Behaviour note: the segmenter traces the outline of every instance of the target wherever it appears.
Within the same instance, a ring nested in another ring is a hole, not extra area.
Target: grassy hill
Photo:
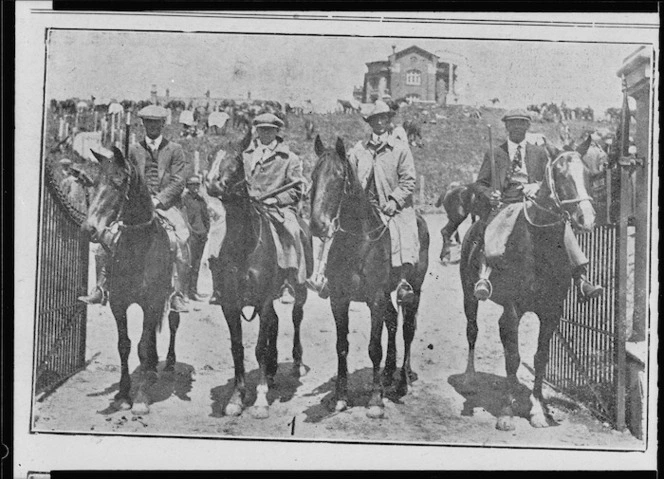
[[[505,110],[497,108],[482,108],[478,110],[459,105],[444,107],[436,105],[409,105],[402,108],[395,119],[398,122],[415,119],[420,122],[423,139],[421,147],[412,147],[418,178],[418,185],[415,194],[415,204],[421,209],[430,210],[440,193],[453,181],[468,182],[473,181],[480,167],[484,153],[489,147],[488,124],[492,129],[494,146],[505,140],[506,135],[501,119]],[[316,126],[315,134],[320,134],[325,144],[332,145],[337,136],[342,137],[347,149],[369,134],[370,128],[359,114],[334,114],[310,114]],[[165,127],[165,136],[182,144],[188,159],[193,163],[194,154],[198,150],[201,161],[201,168],[205,170],[208,154],[240,138],[243,133],[231,130],[225,135],[207,135],[201,138],[184,139],[180,137],[181,127],[174,116],[174,123]],[[313,140],[307,140],[304,126],[305,116],[288,116],[288,126],[283,133],[292,150],[303,159],[305,176],[309,177],[316,159],[313,147]],[[559,143],[558,124],[533,122],[531,131],[543,134],[555,144]],[[586,130],[607,125],[579,120],[569,122],[572,136],[577,139]],[[47,151],[55,144],[54,138],[57,131],[57,119],[49,114],[46,139]],[[47,155],[50,161],[56,161],[65,155],[76,161],[74,152],[58,151]],[[132,129],[138,139],[144,134],[139,120],[134,118]],[[92,115],[87,115],[81,123],[87,131],[92,130]],[[93,165],[85,165],[89,169],[94,170]]]

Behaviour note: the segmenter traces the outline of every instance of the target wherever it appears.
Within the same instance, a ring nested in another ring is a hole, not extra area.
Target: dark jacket
[[[539,146],[527,143],[524,158],[526,169],[528,173],[529,182],[540,182],[544,180],[547,161],[548,157],[545,149]],[[511,168],[511,161],[508,154],[508,146],[506,141],[498,147],[494,149],[494,156],[499,188],[501,192],[505,191],[508,185],[508,174]],[[479,171],[476,183],[477,190],[488,198],[493,190],[491,169],[490,152],[487,152],[484,157],[484,161]]]
[[[210,228],[210,219],[206,200],[200,195],[186,191],[183,196],[181,208],[189,224],[192,233],[199,236],[207,235]]]

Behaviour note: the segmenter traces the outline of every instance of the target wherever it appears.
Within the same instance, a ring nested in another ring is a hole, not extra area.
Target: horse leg
[[[383,385],[388,386],[392,384],[394,372],[396,371],[396,358],[397,354],[396,347],[396,335],[398,327],[398,313],[394,308],[389,295],[387,295],[385,299],[386,306],[384,319],[386,328],[387,328],[388,338],[386,358],[385,367],[383,371]]]
[[[517,377],[517,371],[520,365],[520,361],[518,337],[518,331],[519,317],[513,304],[510,303],[505,306],[499,322],[500,335],[504,350],[507,378],[506,391],[507,395],[506,404],[501,412],[496,425],[497,429],[505,431],[514,430],[515,426],[513,422],[514,410],[516,403],[516,398],[515,394],[518,388],[519,384]]]
[[[233,392],[225,408],[225,415],[230,416],[238,416],[242,413],[243,407],[243,402],[246,394],[244,360],[244,349],[242,341],[242,325],[240,315],[240,309],[235,305],[228,304],[224,301],[222,308],[229,330],[231,342],[231,350],[233,358],[235,375]]]
[[[414,301],[409,304],[403,305],[403,328],[404,350],[404,356],[399,387],[399,393],[405,395],[412,384],[414,377],[411,367],[410,361],[412,341],[413,341],[416,329],[416,318],[421,295],[421,291],[416,291]]]
[[[370,306],[371,312],[371,328],[369,346],[369,355],[373,365],[373,377],[372,392],[368,407],[367,416],[373,419],[382,418],[384,414],[383,393],[382,379],[380,372],[380,368],[382,360],[382,346],[381,341],[384,319],[389,299],[387,295],[382,292],[378,292]]]
[[[171,311],[168,316],[170,336],[169,344],[169,348],[167,356],[166,364],[163,371],[173,371],[176,362],[175,345],[175,340],[180,321],[180,313],[175,312]]]
[[[552,315],[550,312],[538,316],[540,320],[540,327],[538,341],[538,348],[534,358],[535,374],[535,378],[533,390],[530,400],[532,406],[530,413],[530,423],[532,427],[540,428],[549,426],[546,415],[546,407],[542,391],[542,387],[547,365],[549,360],[550,341],[553,334],[558,327],[560,315],[555,312]]]
[[[451,255],[451,236],[453,232],[450,231],[451,225],[451,221],[448,220],[448,223],[442,228],[440,232],[443,240],[443,244],[440,255],[440,261],[443,262],[447,259],[449,260]]]
[[[259,332],[255,352],[257,361],[259,366],[260,376],[259,383],[256,388],[257,397],[253,408],[252,415],[257,419],[264,419],[269,417],[269,404],[267,399],[267,395],[269,388],[269,380],[276,372],[276,340],[278,329],[278,318],[274,309],[272,299],[266,301],[261,309]]]
[[[128,359],[131,348],[131,341],[128,335],[127,320],[127,316],[126,312],[128,305],[123,304],[118,306],[111,306],[113,314],[115,318],[118,331],[118,348],[121,364],[121,377],[119,385],[119,392],[115,395],[113,403],[114,408],[118,410],[127,410],[131,408],[130,390],[131,388],[131,380],[128,367]]]
[[[464,309],[467,322],[466,329],[466,334],[468,345],[468,351],[467,364],[465,372],[465,381],[466,386],[470,386],[473,382],[475,378],[475,365],[474,360],[475,352],[475,348],[478,332],[477,316],[478,310],[478,301],[472,292],[468,294],[464,294]]]
[[[350,298],[332,294],[330,298],[332,311],[336,326],[337,338],[336,347],[338,362],[338,370],[335,390],[336,400],[335,411],[339,412],[347,409],[348,405],[347,370],[347,361],[349,346],[348,338],[349,312]]]
[[[144,315],[142,335],[138,345],[138,353],[140,361],[140,380],[136,398],[132,407],[132,413],[138,415],[149,414],[149,396],[146,389],[157,380],[157,372],[158,358],[156,346],[156,330],[158,323],[161,319],[163,311],[162,310],[165,301],[158,301],[160,302],[143,306]]]
[[[296,377],[300,377],[306,375],[306,368],[304,367],[302,362],[303,350],[300,337],[300,328],[303,317],[303,309],[307,294],[306,286],[299,285],[295,287],[295,301],[292,313],[292,319],[294,328],[292,358],[293,356],[293,365],[292,372]]]

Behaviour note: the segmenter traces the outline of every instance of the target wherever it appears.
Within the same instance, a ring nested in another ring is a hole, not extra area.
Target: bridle
[[[568,211],[564,209],[564,205],[577,204],[586,200],[591,202],[594,200],[588,195],[572,199],[561,200],[557,191],[553,174],[553,167],[566,153],[562,153],[556,158],[547,162],[545,173],[545,181],[550,191],[553,202],[557,211],[552,210],[539,204],[533,199],[529,200],[524,196],[523,201],[523,209],[524,215],[529,224],[535,227],[543,228],[555,226],[570,221],[571,217]],[[528,200],[534,206],[539,209],[558,216],[557,220],[551,223],[543,224],[536,224],[528,214]]]

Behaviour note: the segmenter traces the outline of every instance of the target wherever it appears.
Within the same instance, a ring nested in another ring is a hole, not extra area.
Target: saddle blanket
[[[508,240],[511,233],[522,209],[522,203],[513,203],[506,206],[498,212],[494,218],[489,222],[485,230],[484,240],[485,246],[485,256],[488,264],[491,264],[491,260],[496,260],[501,258],[505,252]]]

